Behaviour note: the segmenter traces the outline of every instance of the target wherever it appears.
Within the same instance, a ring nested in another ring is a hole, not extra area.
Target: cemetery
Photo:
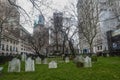
[[[120,0],[0,0],[0,80],[120,80]]]
[[[96,60],[90,56],[91,57],[84,55],[86,56],[79,55],[77,56],[72,60],[68,57],[65,58],[65,61],[62,57],[58,56],[51,58],[45,58],[43,59],[37,56],[36,57],[34,56],[21,55],[21,59],[20,56],[18,57],[15,56],[4,63],[1,63],[0,66],[0,80],[120,80],[120,70],[119,72],[120,66],[120,59],[117,55],[117,57],[101,57],[103,56],[97,57],[97,60]]]

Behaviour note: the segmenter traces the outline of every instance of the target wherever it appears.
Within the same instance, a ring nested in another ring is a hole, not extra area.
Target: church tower
[[[36,31],[40,31],[41,28],[45,26],[45,19],[43,15],[39,15],[38,20],[35,20],[34,23],[34,29],[33,30],[35,34]]]

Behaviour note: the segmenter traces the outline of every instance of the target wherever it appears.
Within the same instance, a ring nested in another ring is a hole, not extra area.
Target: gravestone
[[[82,55],[79,57],[79,62],[84,62],[84,58],[85,59]]]
[[[69,63],[70,62],[69,57],[66,57],[65,60],[66,63]]]
[[[108,57],[111,55],[107,54],[105,55]]]
[[[81,56],[76,56],[74,60],[75,63],[79,62],[83,63],[84,62],[84,58],[81,54]]]
[[[25,61],[27,57],[26,54],[22,53],[24,54],[21,55],[22,61]]]
[[[25,62],[25,69],[26,73],[28,71],[35,71],[35,69],[34,60],[33,60],[29,57]]]
[[[57,68],[57,63],[55,61],[51,61],[49,64],[49,68]]]
[[[92,67],[91,58],[87,56],[84,61],[84,67]]]
[[[3,68],[4,67],[0,67],[0,74],[2,72]]]
[[[46,57],[43,61],[43,64],[48,64],[47,59]]]
[[[8,70],[8,72],[20,72],[20,68],[21,64],[19,59],[15,58],[13,58],[12,61],[9,61]]]
[[[38,57],[36,59],[36,64],[41,64],[41,59],[42,58]]]
[[[77,67],[79,68],[80,67],[84,67],[84,58],[81,54],[80,56],[76,56],[74,60],[74,62],[75,62]]]

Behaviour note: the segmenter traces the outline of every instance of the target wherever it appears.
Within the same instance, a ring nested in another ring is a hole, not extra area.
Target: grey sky
[[[52,0],[52,5],[50,5],[52,8],[54,8],[55,10],[62,11],[64,9],[64,6],[68,5],[69,2],[68,2],[68,0]],[[19,0],[18,4],[21,6],[28,12],[28,14],[32,14],[30,13],[32,9],[32,6],[30,2],[28,2],[28,0]],[[21,17],[21,23],[23,25],[23,27],[25,27],[31,34],[33,29],[32,28],[34,27],[31,24],[29,24],[28,23],[24,21],[24,18],[23,17]],[[49,11],[47,12],[47,15],[52,16],[52,14],[53,13],[52,10],[47,9],[46,11]],[[35,18],[36,16],[36,15],[40,14],[36,11],[35,14],[31,16],[32,17],[32,21],[34,21]],[[72,1],[72,0],[71,0]],[[24,23],[25,22],[25,23]],[[32,24],[33,24],[33,23]]]

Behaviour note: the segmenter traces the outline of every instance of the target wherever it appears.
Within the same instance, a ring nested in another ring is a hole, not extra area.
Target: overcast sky
[[[64,6],[65,6],[69,4],[69,0],[52,0],[52,5],[50,5],[52,8],[54,8],[55,10],[62,11],[64,9]],[[28,0],[18,0],[19,2],[17,2],[19,5],[22,6],[29,14],[32,9],[32,7],[30,2],[28,2]],[[32,33],[32,30],[33,30],[33,26],[30,25],[28,25],[28,23],[23,20],[24,18],[21,17],[21,23],[23,25],[23,27],[25,27],[29,32]],[[52,14],[53,14],[52,10],[46,9],[46,11],[49,11],[47,12],[47,16],[49,14],[49,16],[51,16],[52,17]],[[32,16],[32,19],[34,21],[35,18],[35,15],[38,15],[39,13],[36,11],[36,13],[34,14],[34,16]],[[24,21],[25,23],[23,23]],[[71,0],[72,1],[72,0]],[[26,24],[25,24],[26,23]],[[33,23],[32,23],[33,24]]]

